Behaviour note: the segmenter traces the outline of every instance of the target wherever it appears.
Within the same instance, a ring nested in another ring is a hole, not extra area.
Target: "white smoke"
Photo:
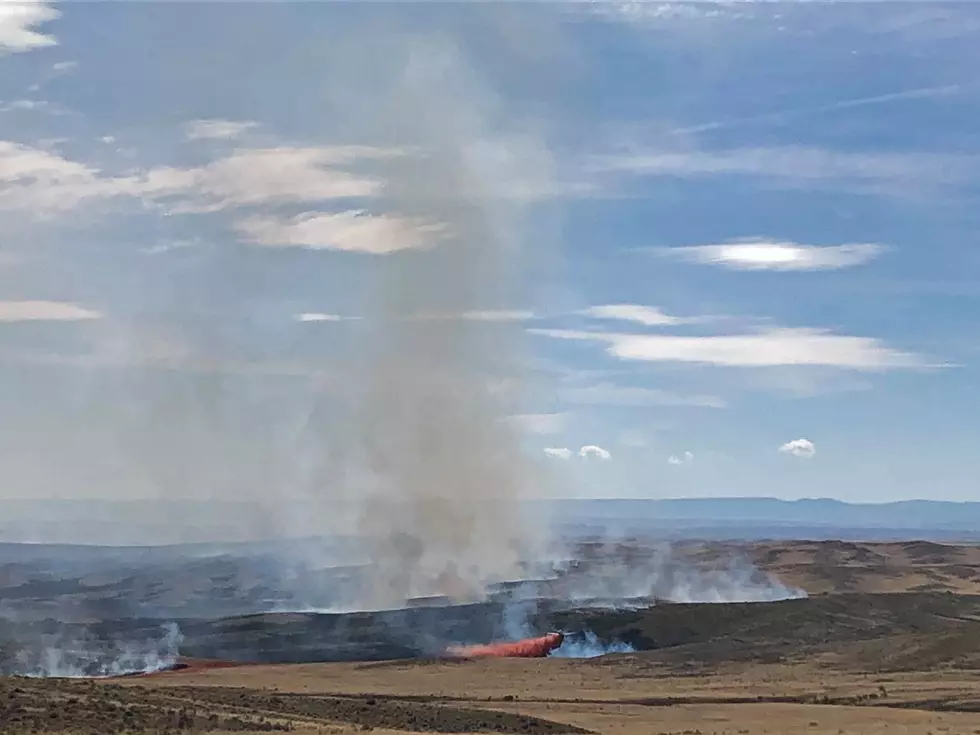
[[[648,548],[633,543],[611,541],[571,544],[553,564],[555,575],[548,592],[549,596],[567,603],[611,608],[644,607],[657,602],[708,603],[761,602],[807,597],[804,590],[786,584],[753,564],[741,554],[726,549],[716,556],[699,556],[698,551],[662,544]]]
[[[613,653],[631,653],[635,650],[630,644],[620,641],[616,641],[606,644],[602,643],[592,631],[586,631],[580,634],[566,635],[563,643],[559,648],[551,652],[551,657],[564,658],[592,658]]]
[[[92,635],[73,635],[65,634],[43,635],[22,646],[14,645],[19,648],[9,659],[0,663],[6,674],[34,677],[77,678],[102,678],[163,671],[175,666],[183,636],[175,623],[169,623],[162,627],[163,637],[142,641],[102,640]]]
[[[351,436],[342,465],[349,494],[358,509],[357,533],[372,571],[349,606],[372,610],[400,606],[412,597],[443,596],[457,603],[483,599],[488,584],[521,577],[523,560],[531,558],[542,529],[530,527],[519,505],[537,491],[533,467],[522,451],[519,435],[509,418],[520,409],[523,329],[518,320],[473,318],[473,314],[520,314],[522,273],[528,254],[530,204],[551,190],[551,155],[547,144],[520,111],[511,109],[457,41],[446,33],[404,33],[386,24],[365,46],[347,49],[347,67],[377,66],[377,58],[391,60],[368,88],[358,85],[355,105],[337,105],[363,115],[362,133],[372,145],[417,152],[378,161],[385,208],[414,221],[438,224],[440,237],[429,238],[424,248],[387,255],[375,268],[376,288],[367,306],[367,329],[353,374],[350,414],[342,419]]]

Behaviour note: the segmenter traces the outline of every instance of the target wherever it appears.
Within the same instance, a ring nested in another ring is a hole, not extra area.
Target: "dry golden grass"
[[[887,677],[830,671],[816,666],[743,665],[703,677],[669,677],[643,669],[642,656],[623,656],[591,661],[548,659],[536,661],[512,660],[391,664],[336,664],[250,667],[191,674],[172,674],[127,682],[128,686],[159,688],[192,686],[264,689],[310,696],[330,694],[386,698],[423,698],[449,706],[461,706],[534,716],[603,733],[623,735],[683,734],[756,735],[760,733],[857,734],[949,735],[955,733],[980,733],[980,713],[898,708],[903,703],[935,708],[937,701],[980,702],[980,673],[954,672],[925,674],[909,673]],[[778,698],[797,698],[798,702],[773,702]]]
[[[915,541],[884,543],[835,541],[805,542],[787,542],[753,543],[747,552],[754,562],[783,581],[803,588],[813,595],[846,591],[880,593],[926,590],[949,591],[959,594],[980,594],[980,546],[970,544],[962,545]]]

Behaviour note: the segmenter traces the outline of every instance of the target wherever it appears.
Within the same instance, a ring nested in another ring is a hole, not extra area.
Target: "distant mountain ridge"
[[[964,541],[980,538],[980,502],[911,500],[882,503],[854,503],[828,498],[789,500],[767,497],[723,497],[719,498],[527,500],[527,517],[560,527],[604,533],[642,532],[668,539],[691,538],[718,539],[826,539],[859,540],[914,539]],[[256,525],[256,519],[274,519],[268,507],[248,502],[229,502],[202,500],[50,500],[0,499],[0,542],[37,542],[49,544],[155,545],[181,543],[251,543],[317,535],[306,529],[284,525]],[[319,514],[312,504],[310,508],[290,507],[290,517],[315,521]]]
[[[980,502],[927,500],[909,500],[880,503],[854,503],[828,498],[789,500],[767,497],[733,497],[727,498],[644,499],[573,499],[553,501],[552,508],[559,520],[566,521],[591,519],[595,521],[629,520],[638,523],[668,524],[672,522],[695,523],[713,526],[757,524],[880,529],[894,528],[909,529],[957,529],[980,532]]]

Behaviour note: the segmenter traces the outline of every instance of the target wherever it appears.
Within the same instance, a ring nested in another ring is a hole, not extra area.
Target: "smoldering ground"
[[[152,630],[143,639],[134,631],[99,630],[83,626],[72,627],[32,626],[26,629],[7,624],[0,630],[0,674],[39,677],[82,678],[120,676],[135,673],[148,673],[166,670],[176,664],[183,635],[175,623],[158,626],[156,636]]]

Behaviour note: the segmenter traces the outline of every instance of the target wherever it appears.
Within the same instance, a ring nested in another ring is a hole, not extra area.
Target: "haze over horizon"
[[[330,517],[352,435],[366,433],[367,422],[338,423],[364,378],[352,356],[362,344],[382,346],[411,331],[459,336],[464,350],[514,344],[515,365],[478,364],[508,415],[478,411],[489,430],[476,432],[458,415],[452,454],[520,441],[522,497],[823,497],[872,502],[919,498],[973,501],[980,468],[973,420],[980,393],[976,364],[980,258],[977,250],[980,135],[973,128],[980,90],[972,78],[980,7],[962,3],[583,3],[390,5],[319,3],[97,3],[53,5],[35,0],[0,5],[0,498],[184,498],[259,501],[276,512],[251,518],[257,532],[350,520]],[[410,274],[420,258],[459,229],[491,239],[521,267],[499,282],[459,268],[380,315],[366,295],[380,272]],[[397,106],[380,114],[377,93],[400,70],[398,58],[428,86],[404,87],[414,115],[399,122]],[[389,59],[364,53],[394,28],[413,42]],[[408,173],[450,171],[453,186],[413,189]],[[376,373],[379,384],[415,392],[420,383],[407,372]],[[452,205],[478,189],[483,207],[464,223]],[[290,499],[316,507],[317,519],[291,517]],[[403,437],[412,417],[392,415],[385,427]],[[419,469],[403,455],[392,477]],[[390,408],[381,389],[373,406],[378,417]],[[435,141],[443,159],[416,157]],[[447,74],[431,61],[459,59]],[[406,302],[416,322],[399,327]]]

